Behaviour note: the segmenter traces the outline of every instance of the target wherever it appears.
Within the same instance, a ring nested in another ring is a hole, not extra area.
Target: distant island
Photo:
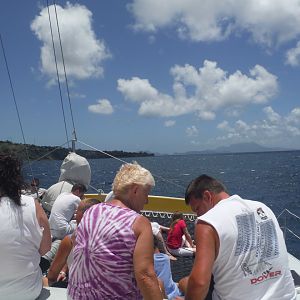
[[[182,153],[174,153],[174,154],[178,155],[182,155],[203,154],[217,154],[236,153],[244,153],[259,152],[263,152],[284,151],[291,151],[296,149],[277,148],[273,147],[274,148],[262,146],[258,144],[253,142],[248,142],[250,143],[240,143],[234,144],[227,146],[219,147],[215,149],[211,149],[199,151],[190,151]]]
[[[0,141],[0,154],[13,154],[17,156],[23,160],[27,160],[29,155],[29,160],[37,160],[41,159],[50,160],[63,160],[71,150],[62,147],[48,146],[39,146],[31,144],[25,144],[15,143],[8,141]],[[120,150],[116,150],[112,151],[103,151],[113,156],[121,158],[130,157],[139,157],[154,156],[154,154],[142,151],[138,152],[127,152]],[[92,150],[88,150],[76,149],[76,153],[88,159],[110,158],[108,156],[98,151]]]

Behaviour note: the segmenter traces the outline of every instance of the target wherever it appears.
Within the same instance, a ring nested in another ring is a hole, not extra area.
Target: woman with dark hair
[[[2,299],[24,299],[29,300],[36,299],[39,295],[42,289],[42,274],[39,266],[41,254],[42,256],[50,249],[51,243],[51,238],[48,220],[44,212],[39,203],[29,196],[21,195],[21,190],[23,183],[23,179],[21,173],[21,164],[18,159],[9,155],[0,155],[0,220],[1,224],[0,235],[0,247],[1,251],[0,260],[0,264],[2,272],[0,272],[0,294]]]
[[[186,225],[183,214],[180,212],[175,212],[172,216],[172,223],[171,223],[167,238],[167,246],[170,253],[175,256],[193,256],[195,252],[195,247],[193,246],[193,242]]]

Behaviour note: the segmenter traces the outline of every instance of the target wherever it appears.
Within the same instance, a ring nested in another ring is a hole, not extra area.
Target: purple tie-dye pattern
[[[82,299],[80,300],[123,299],[138,300],[142,299],[141,293],[138,289],[134,275],[133,264],[133,253],[135,246],[136,238],[132,229],[132,225],[136,218],[140,215],[132,210],[104,203],[91,207],[85,214],[77,230],[76,243],[74,250],[74,260],[69,272],[68,294],[73,300]]]

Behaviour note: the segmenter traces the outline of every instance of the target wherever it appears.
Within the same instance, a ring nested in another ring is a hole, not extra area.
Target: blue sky
[[[57,1],[56,6],[76,131],[78,140],[101,150],[146,151],[168,153],[201,150],[243,142],[256,142],[265,146],[300,149],[300,1],[270,0],[225,0],[221,2],[216,0],[149,0],[115,1]],[[1,4],[0,26],[26,141],[38,145],[60,145],[66,142],[66,137],[55,68],[46,1],[20,1],[12,0]],[[0,126],[0,140],[23,141],[4,63],[2,52],[0,58],[1,121]],[[50,9],[69,138],[71,138],[72,127],[53,4]],[[81,143],[77,148],[85,148]]]

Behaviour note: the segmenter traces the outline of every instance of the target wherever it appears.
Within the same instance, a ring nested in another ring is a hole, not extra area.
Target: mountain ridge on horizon
[[[287,151],[300,150],[298,149],[293,149],[274,147],[266,147],[254,142],[250,142],[246,143],[242,143],[230,144],[232,145],[218,147],[214,149],[210,149],[195,151],[189,151],[178,153],[173,153],[173,155],[182,155],[203,154],[214,154],[239,153],[266,152]]]

